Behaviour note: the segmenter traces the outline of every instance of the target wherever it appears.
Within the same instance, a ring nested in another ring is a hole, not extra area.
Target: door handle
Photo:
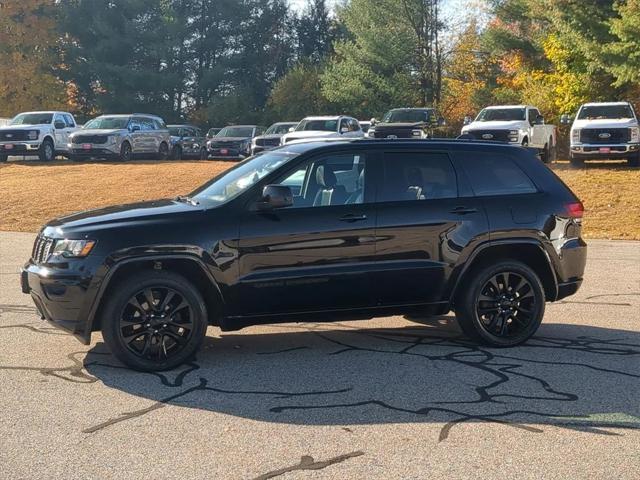
[[[348,214],[343,216],[338,220],[351,223],[353,222],[362,221],[367,219],[367,216],[364,214],[357,215],[355,214]]]
[[[477,213],[477,209],[475,208],[471,208],[463,206],[458,206],[449,211],[451,212],[450,213],[462,215],[473,213]]]

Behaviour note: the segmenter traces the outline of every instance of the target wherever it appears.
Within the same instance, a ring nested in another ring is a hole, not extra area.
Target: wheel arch
[[[558,281],[550,258],[543,246],[536,240],[522,239],[524,240],[515,240],[491,242],[478,247],[470,256],[466,262],[464,267],[456,279],[449,296],[450,305],[453,306],[456,296],[464,286],[465,281],[476,271],[499,260],[507,259],[519,261],[530,267],[539,277],[543,285],[546,299],[553,302],[558,296]]]
[[[90,335],[92,331],[100,330],[101,314],[110,292],[118,286],[128,275],[146,270],[161,270],[173,272],[181,275],[193,283],[203,297],[207,310],[209,324],[217,324],[222,315],[224,302],[219,286],[202,261],[188,255],[174,255],[170,256],[149,256],[124,260],[111,267],[101,284],[100,288],[93,303],[93,307],[89,314],[88,329],[86,336]]]

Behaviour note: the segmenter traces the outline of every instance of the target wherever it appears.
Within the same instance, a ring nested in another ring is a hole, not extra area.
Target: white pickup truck
[[[538,149],[542,161],[548,163],[556,159],[556,126],[545,124],[544,118],[536,107],[525,105],[509,105],[505,106],[491,106],[483,109],[472,122],[471,117],[466,117],[461,133],[463,138],[492,141],[500,141]]]
[[[26,112],[18,114],[8,124],[0,128],[0,162],[5,162],[9,156],[38,156],[41,161],[52,161],[56,155],[68,155],[69,135],[78,129],[74,118],[70,113],[55,111],[45,111],[41,112]]]
[[[571,127],[570,142],[570,161],[575,166],[581,166],[587,159],[626,159],[630,166],[638,166],[640,162],[640,127],[638,118],[631,104],[627,102],[603,102],[601,103],[587,103],[581,106]],[[571,118],[567,115],[562,115],[561,122],[567,124],[571,122]]]

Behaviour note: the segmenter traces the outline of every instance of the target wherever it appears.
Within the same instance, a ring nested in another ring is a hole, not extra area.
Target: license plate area
[[[611,152],[611,148],[609,147],[600,147],[599,150],[600,153],[609,153]]]
[[[220,154],[225,155],[227,155],[229,153],[228,149],[224,148],[220,149]]]
[[[14,145],[12,144],[5,144],[4,147],[4,149],[8,150],[12,150],[14,147]]]
[[[82,149],[85,150],[91,150],[92,146],[91,144],[82,144]]]

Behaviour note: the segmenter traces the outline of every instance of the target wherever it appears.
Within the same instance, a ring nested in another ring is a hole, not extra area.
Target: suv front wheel
[[[185,278],[172,272],[162,271],[148,271],[130,277],[117,287],[116,291],[110,294],[101,317],[102,332],[105,342],[114,355],[127,366],[142,371],[159,371],[173,368],[189,360],[199,348],[206,333],[207,325],[207,317],[205,303],[197,288]]]
[[[461,328],[468,337],[494,347],[506,347],[521,344],[531,337],[537,330],[543,318],[545,307],[545,293],[539,278],[531,268],[521,262],[504,260],[471,273],[470,277],[464,284],[455,306],[456,315]]]

